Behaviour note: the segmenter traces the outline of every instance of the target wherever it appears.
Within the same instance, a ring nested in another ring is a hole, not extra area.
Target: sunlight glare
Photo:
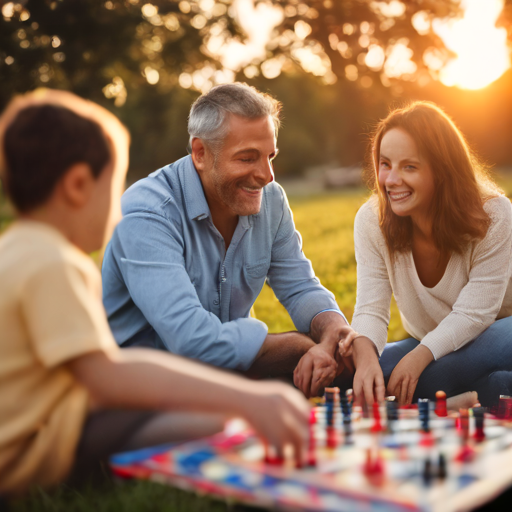
[[[479,89],[488,85],[500,77],[510,66],[510,58],[506,42],[507,33],[505,28],[496,28],[495,23],[503,8],[504,0],[463,0],[462,5],[465,10],[463,18],[453,20],[434,20],[433,29],[443,40],[447,48],[457,54],[456,58],[448,62],[446,66],[440,71],[440,81],[447,86],[456,86],[466,89]]]

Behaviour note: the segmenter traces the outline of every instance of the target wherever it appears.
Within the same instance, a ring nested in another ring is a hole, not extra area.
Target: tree
[[[42,86],[68,89],[113,109],[132,132],[132,177],[143,175],[183,155],[187,141],[186,122],[189,107],[197,94],[220,82],[241,79],[276,94],[285,104],[285,127],[280,136],[284,150],[277,165],[283,173],[296,173],[310,165],[332,162],[347,166],[361,160],[364,127],[385,113],[392,95],[426,83],[435,73],[431,63],[441,64],[449,54],[431,28],[435,17],[457,16],[459,3],[454,0],[56,0],[14,0],[2,3],[0,22],[0,109],[16,93]],[[267,26],[270,38],[261,52],[249,52],[254,42],[248,24],[256,13],[274,13],[274,22]],[[512,0],[508,0],[500,23],[508,27],[511,41]],[[225,52],[228,45],[236,45],[242,54],[236,63],[227,61]],[[319,77],[302,80],[304,70]],[[321,88],[321,82],[332,85]],[[308,112],[304,109],[306,95]]]
[[[244,35],[236,16],[236,0],[152,0],[146,4],[140,0],[19,0],[3,4],[0,25],[0,92],[3,104],[14,93],[43,85],[70,89],[84,96],[100,101],[103,95],[114,100],[117,106],[123,106],[128,94],[146,88],[164,93],[178,85],[199,89],[208,88],[214,83],[233,79],[236,69],[222,69],[219,48],[235,41],[244,41]],[[456,2],[440,0],[379,1],[365,0],[275,0],[271,4],[282,12],[282,22],[276,28],[267,46],[267,55],[244,66],[246,75],[252,79],[260,65],[265,76],[277,76],[276,71],[296,63],[331,83],[336,79],[360,80],[367,86],[380,74],[384,80],[391,78],[415,79],[424,72],[423,53],[429,48],[443,49],[442,43],[433,33],[428,24],[434,16],[447,16],[456,12]],[[388,59],[393,60],[393,48],[397,52],[412,52],[409,68],[393,71]],[[391,73],[389,78],[381,72],[383,64]]]

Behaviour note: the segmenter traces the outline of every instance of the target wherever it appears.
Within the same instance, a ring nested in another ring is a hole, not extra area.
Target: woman
[[[355,222],[355,248],[357,264],[357,299],[352,326],[359,334],[351,346],[340,346],[340,355],[347,355],[352,348],[355,362],[354,393],[372,403],[374,399],[382,400],[385,392],[396,396],[401,404],[408,404],[420,397],[433,399],[437,390],[444,390],[448,397],[475,390],[482,405],[489,406],[497,402],[500,394],[512,394],[512,288],[510,284],[512,253],[512,211],[510,202],[482,171],[459,130],[441,109],[429,102],[416,102],[407,107],[393,111],[378,126],[371,141],[375,182],[373,196],[358,212]],[[391,293],[395,296],[405,329],[413,337],[386,346]],[[477,396],[466,396],[473,403]]]

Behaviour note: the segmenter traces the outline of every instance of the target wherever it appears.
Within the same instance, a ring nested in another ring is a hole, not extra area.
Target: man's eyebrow
[[[249,153],[255,153],[260,154],[260,150],[255,148],[245,148],[236,152],[233,156],[237,156]],[[273,157],[275,158],[279,152],[279,150],[277,147],[273,153]]]
[[[238,151],[233,155],[235,156],[240,155],[246,153],[258,153],[259,155],[260,151],[258,149],[254,148],[246,148]]]

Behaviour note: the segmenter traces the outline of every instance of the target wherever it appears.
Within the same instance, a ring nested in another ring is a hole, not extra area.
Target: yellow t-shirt
[[[101,280],[99,272],[90,258],[74,246],[58,231],[45,224],[31,221],[17,221],[0,238],[0,493],[19,493],[32,484],[51,486],[62,480],[70,469],[88,408],[88,392],[74,378],[64,363],[78,356],[97,350],[110,351],[118,349],[110,331],[101,299]]]

